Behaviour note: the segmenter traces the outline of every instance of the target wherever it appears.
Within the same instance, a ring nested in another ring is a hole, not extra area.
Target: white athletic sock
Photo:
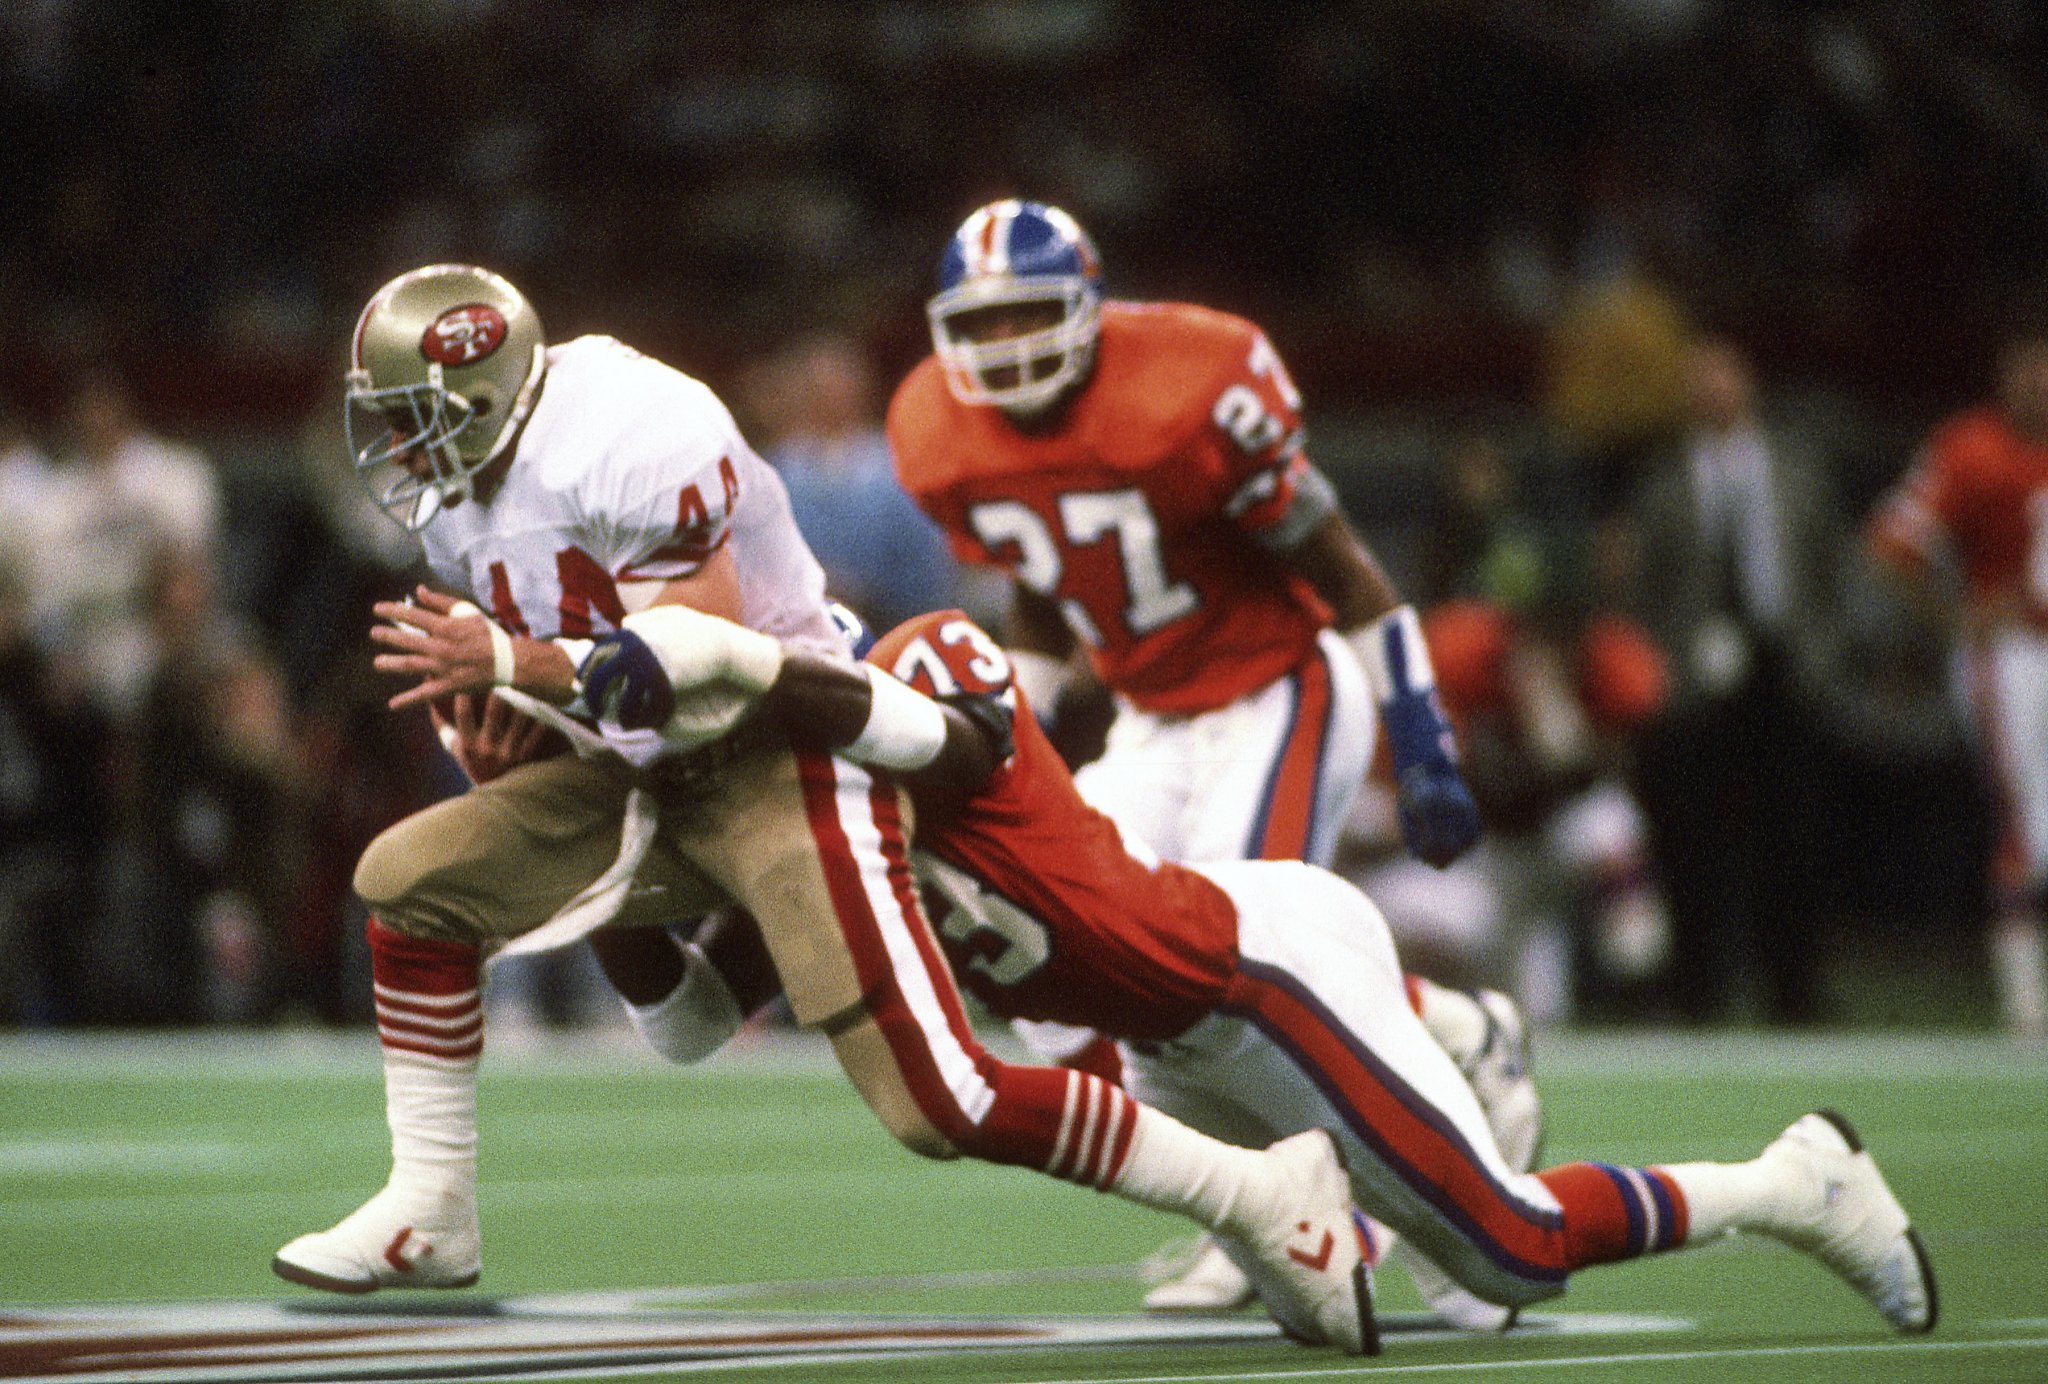
[[[645,1006],[623,1001],[629,1020],[644,1042],[666,1060],[686,1065],[710,1056],[740,1031],[745,1018],[729,985],[695,942],[682,945],[684,977],[664,998]]]
[[[1804,1188],[1790,1183],[1779,1168],[1762,1158],[1733,1164],[1701,1162],[1657,1165],[1676,1183],[1686,1200],[1688,1229],[1686,1243],[1695,1244],[1736,1231],[1766,1231],[1785,1222],[1799,1205]]]
[[[1239,1211],[1262,1166],[1260,1153],[1221,1143],[1148,1106],[1135,1105],[1138,1119],[1121,1171],[1108,1191],[1148,1207],[1191,1217],[1212,1230],[1222,1229]]]
[[[475,946],[404,936],[371,919],[370,928],[374,1002],[385,1071],[387,1121],[392,1135],[393,1184],[417,1182],[439,1190],[468,1192],[474,1185],[476,1150],[476,1080],[484,1038],[481,981]]]
[[[442,1188],[474,1183],[476,1162],[476,1080],[479,1063],[476,1057],[452,1060],[385,1048],[387,1121],[392,1135],[393,1179],[420,1179]]]

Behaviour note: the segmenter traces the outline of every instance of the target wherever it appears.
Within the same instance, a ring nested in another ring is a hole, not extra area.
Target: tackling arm
[[[683,714],[677,704],[706,689],[721,689],[776,717],[794,742],[897,774],[914,793],[972,791],[1011,754],[1008,710],[986,698],[937,703],[873,666],[804,650],[787,649],[773,637],[685,607],[662,606],[628,617],[619,633],[599,641],[581,671],[586,700],[599,716],[630,728],[671,728]]]

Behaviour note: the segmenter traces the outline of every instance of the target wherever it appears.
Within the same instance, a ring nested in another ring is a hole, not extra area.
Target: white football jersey
[[[473,497],[443,510],[420,534],[437,581],[475,601],[510,631],[536,638],[601,636],[618,629],[625,615],[648,604],[664,582],[692,574],[721,546],[730,544],[739,578],[743,624],[802,646],[843,654],[847,645],[825,608],[825,577],[794,522],[781,479],[743,440],[728,410],[706,385],[609,337],[587,336],[548,348],[545,385],[501,485],[482,503]]]

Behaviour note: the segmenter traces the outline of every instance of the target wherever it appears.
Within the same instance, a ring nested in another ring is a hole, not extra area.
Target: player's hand
[[[371,626],[371,640],[390,651],[376,654],[372,665],[381,673],[419,678],[417,685],[390,698],[386,704],[395,711],[462,693],[486,692],[496,684],[496,664],[490,620],[474,607],[421,585],[416,590],[416,603],[389,601],[375,603],[373,613],[386,623]],[[467,612],[456,614],[458,605],[467,606]]]
[[[548,741],[548,727],[492,694],[460,693],[444,702],[429,703],[430,714],[451,754],[473,783],[484,783],[519,765],[538,757]]]
[[[599,639],[579,671],[585,704],[600,721],[609,721],[628,729],[658,729],[666,725],[675,711],[675,692],[668,673],[645,640],[628,629]]]
[[[1403,837],[1413,855],[1441,870],[1477,843],[1482,830],[1477,805],[1457,769],[1453,733],[1433,693],[1411,692],[1388,701],[1381,709],[1393,754],[1398,814]]]
[[[1477,843],[1482,828],[1475,800],[1453,765],[1417,764],[1399,777],[1397,791],[1398,816],[1405,842],[1415,856],[1438,869],[1446,867]]]

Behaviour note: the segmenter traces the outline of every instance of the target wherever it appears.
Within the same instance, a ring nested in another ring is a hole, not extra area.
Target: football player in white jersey
[[[885,680],[849,738],[876,769],[790,745],[769,720],[742,721],[755,693],[747,669],[773,677],[783,645],[843,650],[823,599],[823,577],[792,522],[784,492],[707,387],[606,337],[548,347],[529,302],[501,277],[470,265],[432,265],[397,277],[372,296],[354,331],[347,388],[351,450],[378,503],[423,540],[435,578],[463,598],[420,588],[417,604],[378,603],[378,669],[414,680],[389,703],[399,709],[494,692],[557,724],[577,751],[505,766],[467,793],[409,816],[375,838],[358,864],[354,885],[365,901],[394,1160],[387,1185],[337,1226],[293,1239],[272,1261],[283,1278],[336,1292],[474,1283],[482,1258],[475,1200],[476,1074],[482,1046],[481,969],[487,947],[570,941],[602,923],[696,916],[735,902],[757,920],[798,1023],[824,1031],[855,1086],[893,1134],[919,1154],[1016,1163],[1189,1217],[1242,1247],[1269,1308],[1295,1336],[1360,1353],[1371,1345],[1369,1286],[1334,1141],[1315,1129],[1254,1153],[1203,1136],[1087,1073],[1002,1064],[978,1044],[908,877],[909,804],[890,775],[982,749],[951,734],[930,703]],[[597,718],[581,705],[578,674],[596,637],[659,621],[680,605],[729,618],[725,685],[652,719],[617,704]],[[1329,1242],[1334,1254],[1289,1253]]]

